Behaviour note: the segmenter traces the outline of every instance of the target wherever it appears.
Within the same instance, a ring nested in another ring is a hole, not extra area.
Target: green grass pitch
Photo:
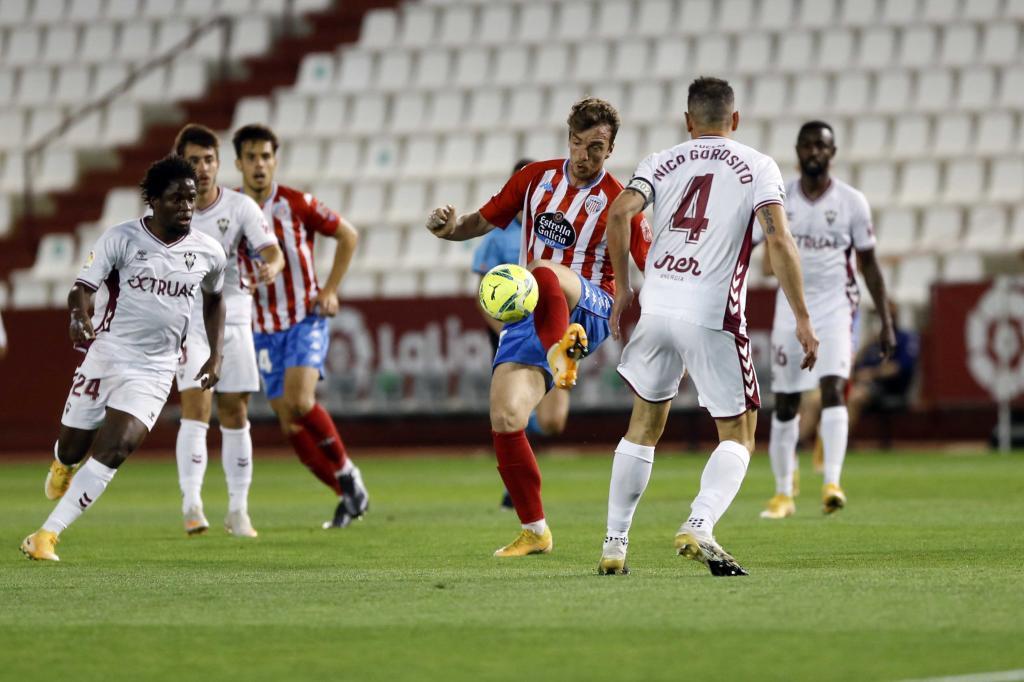
[[[803,489],[795,518],[781,522],[761,521],[757,514],[772,491],[767,456],[756,455],[741,493],[716,531],[718,538],[752,574],[747,578],[712,578],[700,565],[675,556],[670,543],[696,489],[705,457],[661,451],[631,534],[631,576],[599,577],[595,571],[603,535],[610,457],[543,457],[546,509],[556,542],[552,555],[505,561],[489,556],[518,530],[514,515],[498,510],[500,486],[491,458],[362,458],[360,462],[373,500],[367,519],[342,532],[318,529],[333,507],[331,497],[294,459],[258,457],[250,511],[261,537],[248,541],[228,537],[220,527],[226,496],[217,455],[210,457],[205,506],[213,526],[206,536],[190,539],[181,531],[175,469],[171,458],[128,461],[96,506],[66,532],[58,548],[61,564],[29,562],[16,550],[22,537],[37,528],[53,506],[41,493],[46,464],[0,464],[0,679],[147,680],[682,680],[893,680],[1024,668],[1024,469],[1021,455],[851,453],[844,479],[850,506],[834,517],[822,518],[817,499],[820,481],[803,461]]]

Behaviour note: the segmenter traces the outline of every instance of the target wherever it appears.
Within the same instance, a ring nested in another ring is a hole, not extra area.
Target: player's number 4
[[[273,364],[270,357],[268,349],[264,348],[258,352],[258,365],[260,370],[264,372],[271,372],[273,369]]]
[[[690,243],[697,243],[702,233],[707,229],[709,222],[706,212],[714,175],[712,173],[699,176],[693,176],[685,189],[679,206],[673,217],[671,229],[677,231],[688,231],[686,240]]]

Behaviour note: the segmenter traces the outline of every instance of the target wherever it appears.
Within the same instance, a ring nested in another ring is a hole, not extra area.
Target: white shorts
[[[650,402],[662,402],[674,398],[685,373],[689,374],[697,390],[699,402],[715,418],[731,418],[760,407],[759,391],[748,339],[723,330],[715,330],[675,318],[654,314],[642,314],[629,342],[624,349],[618,371],[638,396]]]
[[[849,316],[835,316],[832,320],[824,322],[821,327],[814,326],[819,339],[818,355],[814,368],[810,371],[799,368],[805,355],[793,328],[773,328],[771,336],[771,384],[773,393],[801,393],[818,387],[821,377],[838,376],[848,380],[852,361],[852,328]]]
[[[220,379],[213,391],[220,393],[251,393],[259,391],[260,384],[252,333],[250,325],[225,325],[223,359]],[[176,384],[179,391],[202,388],[201,381],[194,380],[196,375],[209,358],[210,350],[204,329],[190,333],[183,348],[176,374]]]
[[[128,413],[140,420],[148,429],[152,429],[169,395],[174,373],[172,367],[165,370],[139,367],[122,362],[109,361],[96,352],[90,352],[75,373],[61,422],[65,426],[86,430],[95,430],[101,425],[108,407]]]

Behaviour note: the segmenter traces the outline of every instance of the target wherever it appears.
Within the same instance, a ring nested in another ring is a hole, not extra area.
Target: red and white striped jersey
[[[524,266],[537,259],[551,260],[566,266],[614,295],[614,273],[607,253],[606,232],[608,208],[623,188],[622,184],[604,169],[593,182],[582,188],[573,187],[569,182],[566,159],[557,159],[529,164],[512,176],[501,190],[490,199],[479,211],[483,218],[494,225],[504,228],[522,211],[522,237],[519,263]],[[652,232],[641,214],[634,218],[631,227],[630,251],[638,267],[644,269]]]
[[[340,224],[340,216],[308,193],[274,184],[270,198],[261,206],[267,221],[272,227],[285,259],[285,267],[272,283],[257,286],[253,297],[254,313],[254,331],[262,333],[271,333],[285,330],[301,321],[312,312],[319,292],[313,250],[315,232],[333,237]],[[256,281],[256,254],[246,250],[240,250],[240,261],[244,280]]]

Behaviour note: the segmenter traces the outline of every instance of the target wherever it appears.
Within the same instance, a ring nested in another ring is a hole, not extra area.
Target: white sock
[[[616,448],[613,460],[609,494],[607,522],[607,536],[612,537],[627,537],[637,505],[649,481],[653,464],[655,448],[651,446],[644,446],[633,443],[623,438]]]
[[[202,505],[201,490],[207,465],[207,439],[208,424],[196,420],[182,419],[179,428],[176,445],[176,455],[178,467],[179,483],[183,498],[182,503],[182,513],[186,512],[192,507]]]
[[[78,518],[87,509],[96,502],[114,476],[117,470],[106,466],[91,457],[76,473],[66,493],[60,500],[42,527],[46,530],[59,534]]]
[[[247,421],[242,429],[231,429],[221,426],[222,440],[222,465],[224,470],[229,498],[229,512],[247,512],[248,493],[252,482],[253,472],[252,442],[250,432],[250,425]]]
[[[840,477],[848,443],[849,420],[847,407],[845,405],[823,408],[821,413],[820,426],[820,433],[824,448],[824,483],[839,485]]]
[[[707,538],[713,535],[714,526],[728,508],[738,491],[745,475],[750,459],[749,451],[742,445],[734,441],[722,441],[711,456],[702,474],[700,491],[691,506],[691,514],[683,527]]]
[[[337,476],[346,475],[351,474],[355,467],[350,457],[346,457],[346,461],[342,466],[336,473]]]
[[[546,520],[542,518],[542,519],[530,523],[522,524],[522,528],[525,529],[530,530],[539,535],[543,534],[547,528]]]
[[[793,480],[796,462],[794,455],[799,437],[799,415],[788,421],[783,422],[772,416],[769,452],[772,470],[775,476],[777,494],[784,494],[791,497],[793,493]]]

